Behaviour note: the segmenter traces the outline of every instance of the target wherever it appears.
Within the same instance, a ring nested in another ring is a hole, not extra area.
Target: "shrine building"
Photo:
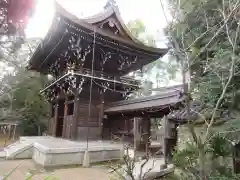
[[[41,92],[47,99],[51,105],[52,109],[48,124],[48,135],[74,140],[109,140],[115,137],[125,138],[130,141],[139,142],[144,139],[145,144],[149,141],[150,133],[150,118],[155,117],[160,118],[169,113],[171,109],[181,102],[179,90],[171,90],[159,95],[129,100],[126,100],[129,94],[140,88],[140,82],[125,76],[129,73],[140,69],[147,64],[159,59],[167,53],[169,49],[149,47],[138,40],[133,36],[124,23],[121,17],[117,6],[112,4],[105,6],[104,11],[89,18],[81,19],[68,12],[60,5],[56,3],[56,12],[51,26],[47,34],[32,56],[29,62],[28,69],[36,71],[46,75],[51,75],[53,79]]]

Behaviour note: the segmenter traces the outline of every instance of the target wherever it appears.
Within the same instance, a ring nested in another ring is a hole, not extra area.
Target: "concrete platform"
[[[49,140],[54,138],[50,136],[32,136],[34,137],[22,136],[24,137],[20,137],[19,141],[14,142],[16,143],[11,144],[8,146],[4,148],[5,156],[6,159],[31,159],[33,155],[34,142],[35,143],[41,141]],[[0,155],[1,157],[1,152]]]
[[[83,159],[85,151],[88,150],[89,158],[89,162],[92,163],[107,161],[112,160],[116,160],[121,158],[121,145],[119,144],[112,143],[109,141],[88,141],[88,147],[86,141],[81,141],[79,142],[62,139],[55,138],[47,139],[43,141],[34,142],[33,157],[34,162],[42,166],[47,167],[61,166],[72,165],[83,165]]]

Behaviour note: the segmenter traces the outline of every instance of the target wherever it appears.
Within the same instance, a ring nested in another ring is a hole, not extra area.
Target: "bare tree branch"
[[[228,80],[223,89],[219,99],[218,100],[214,109],[212,115],[209,125],[208,125],[204,139],[203,143],[204,142],[205,143],[209,134],[210,128],[211,128],[213,124],[215,119],[216,113],[221,103],[225,96],[227,90],[231,82],[234,75],[234,73],[236,58],[235,56],[236,52],[237,41],[240,27],[240,23],[238,23],[237,29],[235,35],[234,44],[231,39],[229,35],[228,38],[229,43],[233,46],[232,47],[231,68],[230,68]],[[229,33],[229,28],[227,23],[225,25],[226,27],[226,31],[228,35]],[[233,14],[231,13],[236,10],[235,7],[234,10],[229,14]],[[236,4],[235,6],[239,7],[240,6]],[[223,4],[224,4],[224,0],[223,0]],[[225,15],[224,16],[225,18]]]

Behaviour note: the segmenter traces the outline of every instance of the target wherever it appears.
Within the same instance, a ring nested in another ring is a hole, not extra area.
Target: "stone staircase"
[[[39,137],[20,137],[19,141],[14,142],[16,143],[11,144],[3,149],[3,151],[0,151],[0,160],[3,159],[31,159],[33,155],[33,146],[35,142],[38,142],[45,139],[49,139],[49,137],[47,136],[43,136]]]
[[[0,161],[3,160],[5,160],[6,153],[5,153],[4,149],[0,149]]]
[[[33,143],[35,142],[27,141],[22,141],[20,140],[10,145],[5,148],[4,147],[5,155],[5,159],[13,159],[32,158],[32,151]]]

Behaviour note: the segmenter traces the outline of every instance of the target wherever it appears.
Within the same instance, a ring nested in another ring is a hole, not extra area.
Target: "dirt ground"
[[[15,168],[17,169],[11,174],[11,176],[7,179],[10,180],[25,180],[28,175],[28,172],[35,174],[33,178],[33,180],[46,180],[44,179],[53,180],[84,180],[109,180],[110,178],[109,174],[108,173],[108,169],[103,167],[96,167],[88,168],[76,167],[66,168],[51,170],[43,170],[42,168],[38,167],[34,164],[32,160],[13,160],[11,161],[0,161],[0,175],[6,175],[10,172]],[[49,176],[54,178],[52,178],[48,179]]]

